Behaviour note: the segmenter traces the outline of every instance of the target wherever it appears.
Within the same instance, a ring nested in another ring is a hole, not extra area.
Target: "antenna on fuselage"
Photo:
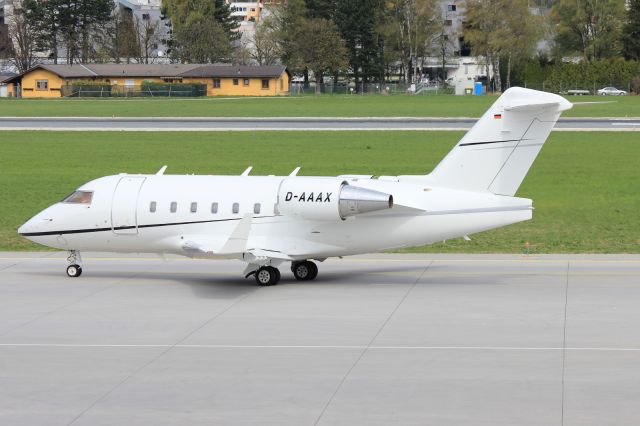
[[[298,166],[298,167],[295,168],[289,175],[290,177],[297,176],[297,174],[300,170],[302,168]]]
[[[250,166],[239,176],[248,176],[252,169],[252,166]]]
[[[167,165],[163,165],[165,166],[162,166],[160,170],[155,174],[157,175],[163,175],[167,168]]]

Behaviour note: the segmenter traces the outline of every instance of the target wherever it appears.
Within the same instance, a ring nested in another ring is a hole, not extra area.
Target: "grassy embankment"
[[[287,174],[296,166],[302,166],[301,175],[334,175],[342,173],[371,173],[379,175],[420,174],[430,171],[461,136],[460,132],[267,132],[253,134],[248,132],[174,133],[96,132],[3,132],[0,141],[0,250],[29,250],[41,248],[19,237],[15,231],[20,224],[43,208],[57,201],[81,184],[96,177],[122,172],[154,173],[163,164],[169,164],[168,173],[238,174],[248,165],[254,165],[254,174]],[[640,198],[638,194],[640,146],[637,133],[585,133],[555,132],[551,137],[517,195],[534,199],[536,210],[532,221],[472,236],[472,241],[454,240],[428,247],[415,248],[410,251],[453,252],[522,252],[525,240],[531,242],[531,253],[588,252],[606,253],[613,252],[640,253]]]
[[[496,98],[495,96],[462,96],[442,95],[420,96],[394,95],[324,95],[320,96],[300,96],[269,98],[207,98],[167,99],[136,98],[126,99],[0,99],[0,116],[80,116],[135,117],[145,116],[164,117],[293,117],[297,116],[342,117],[479,117]],[[565,113],[564,117],[640,117],[640,96],[609,97],[580,96],[567,98],[574,102],[613,102],[579,106]]]

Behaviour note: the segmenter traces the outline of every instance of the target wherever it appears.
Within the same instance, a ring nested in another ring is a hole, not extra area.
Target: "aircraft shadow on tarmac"
[[[411,266],[380,266],[369,268],[352,268],[341,270],[322,271],[314,281],[297,281],[288,270],[282,268],[282,280],[275,288],[293,286],[304,287],[309,286],[336,285],[363,286],[395,284],[399,285],[416,284],[421,286],[442,285],[488,285],[505,284],[512,279],[511,274],[479,275],[468,274],[450,265],[431,265],[425,270],[426,264]],[[88,271],[79,279],[68,279],[80,285],[91,278],[116,280],[110,286],[126,285],[132,281],[146,285],[188,285],[197,297],[210,298],[236,298],[260,288],[252,277],[246,278],[231,273],[220,274],[212,267],[212,276],[207,276],[206,271],[195,273],[185,273],[169,271],[124,271],[101,269]],[[28,274],[43,277],[51,277],[51,271],[32,271]]]

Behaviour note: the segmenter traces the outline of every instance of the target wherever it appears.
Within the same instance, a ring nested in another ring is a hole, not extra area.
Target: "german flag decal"
[[[502,114],[500,113],[496,114],[494,114],[494,119],[500,119],[502,118]]]

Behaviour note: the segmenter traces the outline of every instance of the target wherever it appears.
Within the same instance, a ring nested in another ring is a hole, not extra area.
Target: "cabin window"
[[[219,78],[215,78],[214,80],[213,78],[213,87],[216,88],[220,88],[221,86],[221,80]]]
[[[233,80],[233,84],[234,86],[238,86],[239,84],[239,79],[235,78]]]
[[[93,192],[91,191],[76,191],[65,197],[62,201],[63,203],[80,204],[87,204],[87,205],[91,204]]]
[[[197,211],[197,202],[192,202],[190,206],[190,209],[191,213],[196,213]]]
[[[213,202],[211,206],[211,213],[213,214],[217,214],[218,212],[218,204],[217,202]]]
[[[255,203],[254,206],[254,210],[253,208],[254,214],[260,214],[261,208],[261,204],[259,203]]]
[[[151,203],[150,201],[150,205],[149,209],[151,213],[155,213],[156,211],[157,203],[154,201],[152,201]]]
[[[172,213],[176,213],[177,211],[177,202],[173,201],[175,202],[171,202],[170,207],[170,212]]]
[[[239,203],[233,203],[232,208],[232,212],[235,214],[239,213]]]
[[[262,89],[268,89],[269,87],[269,79],[262,79]]]
[[[246,78],[244,78],[243,81],[243,85],[245,86],[249,86],[250,82],[250,79]]]

